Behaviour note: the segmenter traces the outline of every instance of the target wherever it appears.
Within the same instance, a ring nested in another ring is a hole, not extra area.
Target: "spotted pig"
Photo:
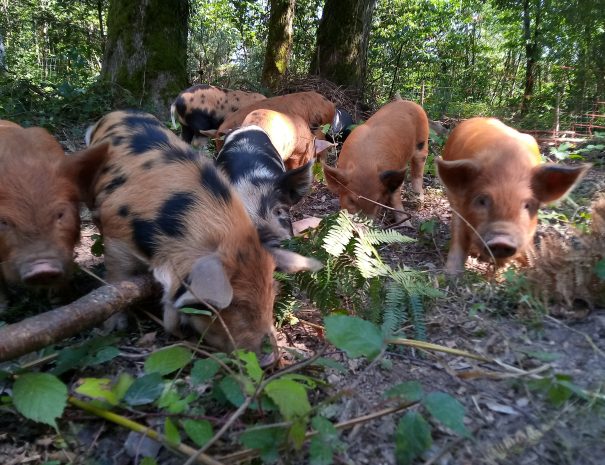
[[[210,160],[201,156],[149,114],[132,112],[113,112],[102,118],[89,132],[89,140],[93,147],[104,142],[109,142],[107,163],[99,172],[92,190],[91,205],[104,238],[106,266],[109,280],[114,282],[136,274],[151,271],[163,289],[164,326],[167,331],[179,336],[179,324],[187,322],[202,334],[205,342],[227,352],[235,347],[249,349],[260,355],[265,341],[275,344],[272,309],[274,301],[272,274],[277,265],[282,271],[317,270],[320,266],[317,261],[262,243],[237,193]],[[203,315],[186,316],[178,310],[184,307],[203,308],[207,303],[218,311],[224,325]]]
[[[197,146],[205,145],[207,138],[202,135],[200,131],[216,129],[221,125],[227,115],[255,102],[266,99],[262,94],[257,93],[226,89],[205,84],[193,86],[181,92],[171,106],[172,122],[175,126],[177,118],[182,128],[182,139]]]
[[[428,120],[423,108],[411,101],[398,100],[385,105],[363,124],[355,128],[344,143],[336,167],[324,166],[325,177],[329,189],[340,197],[340,207],[352,213],[361,211],[371,216],[375,216],[379,208],[379,203],[402,211],[401,188],[409,162],[411,170],[411,188],[422,198],[423,171],[428,151]],[[398,221],[403,218],[402,213],[396,211],[395,216]]]
[[[252,220],[262,237],[276,242],[292,236],[292,225],[289,211],[291,206],[297,203],[309,191],[312,181],[312,161],[296,169],[287,171],[280,155],[268,135],[261,127],[251,125],[235,130],[227,136],[225,143],[216,160],[217,165],[222,169],[241,196]]]
[[[455,128],[448,139],[444,148],[442,159],[437,159],[438,174],[445,187],[453,212],[451,226],[452,238],[445,271],[452,275],[462,272],[469,253],[474,252],[498,265],[522,254],[530,246],[537,227],[537,214],[540,206],[558,199],[565,195],[586,172],[590,165],[570,166],[551,164],[542,164],[537,143],[532,136],[520,133],[494,118],[470,118]]]
[[[0,120],[0,311],[7,307],[6,286],[21,285],[61,289],[66,282],[72,267],[74,247],[80,236],[80,222],[79,211],[80,187],[90,183],[89,169],[93,169],[104,161],[103,147],[99,147],[85,152],[89,160],[88,167],[84,168],[78,162],[78,156],[66,156],[58,142],[43,128],[23,128],[11,122]]]
[[[310,91],[289,94],[270,98],[249,105],[227,116],[217,131],[210,131],[205,134],[215,138],[218,151],[222,147],[224,136],[235,129],[241,127],[243,122],[250,112],[257,110],[264,109],[276,111],[291,116],[298,116],[310,127],[316,137],[323,138],[324,136],[321,130],[320,126],[330,123],[331,124],[335,115],[335,107],[333,103],[317,92]]]

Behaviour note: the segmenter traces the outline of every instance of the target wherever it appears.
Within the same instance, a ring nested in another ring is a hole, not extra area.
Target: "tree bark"
[[[524,84],[524,92],[521,104],[521,115],[527,114],[532,97],[533,97],[537,71],[537,64],[539,60],[542,48],[541,43],[541,20],[543,4],[542,6],[542,0],[536,0],[535,15],[533,23],[533,32],[532,34],[531,7],[531,0],[523,0],[523,27],[525,44],[526,60],[526,66]]]
[[[365,82],[367,63],[367,51],[373,11],[377,0],[326,0],[318,29],[316,51],[313,57],[310,70],[311,74],[316,74],[337,84],[355,90],[362,94]]]
[[[107,37],[102,72],[103,79],[116,84],[130,91],[140,103],[164,118],[168,115],[169,102],[187,85],[186,58],[187,46],[187,26],[189,9],[187,0],[110,0],[107,22]]]
[[[0,328],[0,362],[7,361],[65,339],[100,324],[112,315],[124,310],[136,302],[153,295],[155,288],[153,279],[149,276],[142,276],[113,285],[102,286],[85,296],[70,304],[48,312]]]
[[[271,0],[268,37],[265,57],[261,81],[262,85],[273,91],[277,90],[282,82],[286,72],[292,46],[293,38],[293,23],[295,4],[295,0]]]

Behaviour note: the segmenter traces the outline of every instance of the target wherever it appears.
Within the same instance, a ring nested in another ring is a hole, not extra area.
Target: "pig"
[[[154,116],[145,113],[117,111],[107,114],[88,131],[88,139],[92,145],[107,143],[108,160],[98,172],[95,182],[91,185],[90,205],[104,238],[107,278],[112,283],[137,274],[151,272],[162,287],[163,321],[165,329],[176,336],[181,336],[180,324],[189,324],[203,336],[204,342],[224,351],[242,348],[255,352],[264,364],[270,364],[274,357],[262,353],[266,341],[275,348],[273,317],[274,292],[272,275],[276,267],[285,272],[320,269],[321,265],[318,261],[263,243],[238,194],[211,161],[198,153],[161,124]],[[183,307],[204,308],[209,306],[218,312],[221,321],[204,315],[186,315],[178,310]]]
[[[266,99],[264,95],[258,93],[227,89],[204,84],[200,84],[191,87],[181,92],[172,104],[170,109],[173,127],[175,125],[177,118],[182,128],[182,138],[188,143],[198,146],[206,145],[207,139],[199,132],[219,128],[226,116],[247,105]]]
[[[311,132],[307,123],[299,115],[289,115],[272,110],[260,109],[249,113],[242,123],[241,127],[254,126],[262,128],[268,135],[273,145],[283,160],[287,170],[297,169],[315,159],[317,155],[333,145],[328,141],[316,138]]]
[[[270,98],[252,104],[242,108],[226,117],[222,124],[219,127],[217,131],[207,131],[206,135],[215,138],[215,142],[218,150],[222,148],[224,136],[235,129],[242,126],[243,122],[249,113],[255,110],[264,109],[273,110],[291,116],[295,115],[303,119],[309,127],[313,130],[316,137],[325,138],[321,130],[320,126],[325,124],[332,123],[335,116],[335,107],[333,103],[317,92],[310,91],[289,94]]]
[[[327,186],[333,193],[339,196],[340,206],[351,213],[362,212],[371,217],[375,217],[381,204],[394,208],[396,221],[404,220],[401,190],[408,162],[411,168],[411,187],[421,201],[423,196],[423,172],[428,150],[428,118],[422,107],[411,101],[397,100],[384,106],[364,123],[353,130],[343,145],[336,167],[323,166]]]
[[[247,211],[262,237],[274,243],[292,237],[293,233],[289,210],[291,206],[297,203],[311,189],[313,160],[293,170],[286,171],[282,157],[273,145],[269,136],[262,128],[253,125],[237,129],[226,137],[225,144],[217,156],[216,163],[228,177],[235,188],[240,193]]]
[[[90,170],[103,163],[104,157],[102,147],[87,151],[90,165],[84,169],[73,155],[67,157],[60,145],[45,129],[36,127],[27,129],[8,121],[0,121],[0,310],[5,310],[8,304],[6,293],[6,285],[22,285],[35,288],[45,288],[64,291],[73,265],[74,248],[80,237],[80,221],[79,212],[80,190],[90,182]]]
[[[437,173],[444,186],[453,212],[451,227],[452,238],[445,271],[452,277],[462,272],[469,253],[478,253],[481,258],[495,260],[495,265],[499,266],[511,259],[522,256],[532,242],[537,226],[537,213],[541,205],[555,201],[570,191],[586,172],[590,165],[567,166],[541,162],[539,149],[535,139],[529,135],[521,133],[494,118],[475,117],[463,122],[453,130],[446,143],[441,160],[437,158]]]

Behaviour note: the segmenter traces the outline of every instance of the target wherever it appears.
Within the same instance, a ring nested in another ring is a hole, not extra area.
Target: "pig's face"
[[[352,213],[362,212],[371,217],[375,217],[382,205],[393,206],[394,197],[399,196],[406,170],[387,170],[378,174],[353,172],[325,165],[323,166],[327,184],[330,190],[339,196],[340,207]]]
[[[70,269],[74,246],[79,237],[79,217],[77,209],[75,189],[66,184],[62,190],[57,190],[53,197],[41,198],[36,202],[23,202],[23,198],[9,200],[4,207],[0,207],[0,256],[2,263],[2,273],[8,281],[17,282],[32,286],[51,286],[62,280]]]
[[[446,187],[449,200],[453,210],[453,241],[448,258],[448,272],[456,273],[463,269],[466,254],[473,249],[482,258],[500,265],[512,258],[524,252],[532,241],[537,225],[537,215],[539,207],[543,204],[555,201],[565,195],[584,174],[589,165],[567,166],[548,164],[534,166],[530,164],[514,163],[504,157],[500,157],[496,163],[487,167],[477,160],[465,159],[450,161],[437,159],[439,176]]]
[[[537,226],[537,216],[539,201],[531,190],[529,182],[514,183],[505,185],[501,184],[484,186],[476,191],[468,191],[461,213],[479,234],[471,234],[472,249],[476,250],[484,260],[491,261],[493,256],[498,264],[514,256],[525,249],[533,237]]]

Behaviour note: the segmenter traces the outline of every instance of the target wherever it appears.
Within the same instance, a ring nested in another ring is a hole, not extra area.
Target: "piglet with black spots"
[[[171,106],[172,122],[175,126],[177,118],[181,125],[183,140],[196,146],[204,145],[208,139],[200,131],[217,130],[227,115],[237,111],[241,108],[267,98],[258,93],[227,89],[204,84],[199,84],[182,91]]]
[[[225,351],[240,348],[255,351],[266,365],[275,357],[262,353],[266,342],[275,349],[273,318],[274,291],[272,274],[276,266],[283,271],[317,270],[321,266],[317,261],[262,243],[237,193],[210,160],[200,155],[166,128],[153,115],[131,112],[114,112],[107,115],[88,131],[88,138],[93,147],[108,142],[108,162],[99,171],[90,193],[89,203],[104,237],[106,266],[109,280],[114,282],[139,273],[151,272],[163,288],[164,325],[166,330],[180,336],[180,324],[188,323],[201,333],[205,342]],[[218,311],[219,319],[201,315],[187,315],[179,311],[182,307],[211,308]]]
[[[80,190],[91,181],[91,174],[105,160],[105,149],[100,146],[77,155],[66,156],[58,142],[43,128],[23,128],[11,122],[0,120],[0,311],[7,307],[6,286],[21,285],[63,290],[73,265],[74,247],[80,236],[80,221],[79,212]],[[85,166],[78,162],[84,154],[88,160]]]
[[[225,143],[216,160],[217,164],[228,177],[235,188],[240,194],[247,210],[262,237],[277,242],[292,236],[292,225],[289,211],[291,206],[299,202],[311,188],[313,160],[293,170],[286,170],[281,156],[272,143],[268,134],[260,127],[252,125],[235,130],[227,136]]]

